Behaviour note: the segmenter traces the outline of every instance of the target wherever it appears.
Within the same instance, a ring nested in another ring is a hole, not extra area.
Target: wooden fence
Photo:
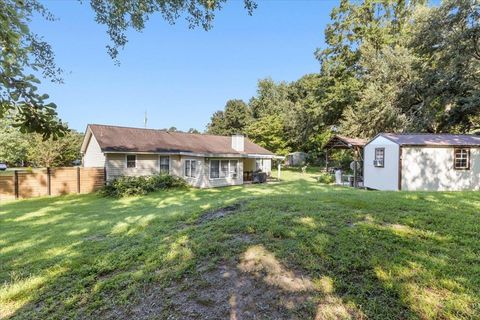
[[[74,193],[88,193],[96,191],[105,184],[105,172],[103,168],[62,167],[64,168],[50,168],[27,170],[18,170],[8,171],[0,175],[0,200],[27,198],[51,195],[60,195]]]

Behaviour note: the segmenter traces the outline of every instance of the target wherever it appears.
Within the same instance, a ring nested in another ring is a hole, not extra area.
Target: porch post
[[[278,166],[277,173],[277,178],[280,182],[281,174],[281,162],[279,159],[278,163],[277,168]]]
[[[325,170],[327,174],[328,172],[328,149],[325,149]]]

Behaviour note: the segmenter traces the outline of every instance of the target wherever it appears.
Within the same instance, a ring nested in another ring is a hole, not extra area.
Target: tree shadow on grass
[[[423,194],[377,193],[329,188],[297,181],[253,188],[236,187],[208,190],[194,190],[159,193],[145,197],[113,200],[92,195],[37,199],[8,204],[0,209],[1,247],[0,281],[4,284],[0,300],[14,318],[76,317],[81,318],[139,318],[160,317],[180,312],[170,299],[180,292],[183,279],[188,278],[197,285],[205,273],[196,269],[209,261],[214,267],[230,259],[238,259],[254,245],[262,245],[288,270],[297,270],[311,281],[331,280],[331,294],[313,291],[309,301],[296,303],[314,303],[314,313],[321,320],[323,309],[332,306],[332,301],[343,301],[351,318],[367,317],[381,319],[448,317],[453,313],[472,317],[480,313],[472,307],[479,300],[477,269],[479,244],[474,234],[479,215],[469,214],[471,210],[478,209],[479,198],[469,196],[451,199],[449,194]],[[204,211],[248,199],[239,213],[200,225],[194,223]],[[311,315],[312,307],[295,309],[301,315]],[[232,309],[231,296],[220,301]],[[255,243],[237,241],[247,234]],[[287,297],[284,288],[269,288]],[[461,204],[462,208],[455,213],[449,210]],[[237,294],[235,305],[239,305],[242,295]],[[463,218],[463,224],[450,222]]]

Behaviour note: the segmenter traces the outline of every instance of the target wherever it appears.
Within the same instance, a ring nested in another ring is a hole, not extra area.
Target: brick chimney
[[[236,135],[232,135],[231,142],[232,140],[232,148],[237,151],[240,152],[244,152],[244,136],[241,134],[234,134]]]

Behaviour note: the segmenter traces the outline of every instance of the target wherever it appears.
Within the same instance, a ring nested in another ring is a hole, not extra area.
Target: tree
[[[362,51],[368,46],[370,52],[376,53],[372,56],[381,63],[382,49],[405,45],[405,34],[409,27],[412,15],[416,8],[428,2],[424,0],[405,1],[401,0],[390,0],[354,2],[347,0],[342,0],[337,8],[333,9],[331,14],[332,22],[325,30],[326,48],[317,50],[316,55],[321,65],[321,73],[325,78],[325,94],[322,100],[323,108],[333,115],[341,114],[343,118],[351,122],[342,126],[345,133],[356,135],[357,131],[348,127],[351,123],[358,124],[358,128],[367,130],[376,131],[370,126],[390,127],[382,123],[378,123],[379,119],[375,117],[377,111],[373,108],[376,102],[383,102],[379,98],[380,92],[375,92],[376,89],[381,89],[381,85],[376,87],[370,82],[376,77],[368,75],[372,70],[370,65],[366,65]],[[385,115],[389,113],[384,104],[378,109]],[[353,121],[353,115],[361,122]],[[372,101],[368,102],[368,97],[372,97]],[[362,135],[370,133],[362,132]]]
[[[51,46],[31,31],[27,25],[34,13],[38,13],[48,20],[53,20],[53,16],[49,13],[43,5],[34,0],[17,1],[13,0],[2,0],[0,4],[0,119],[8,114],[13,115],[14,125],[19,127],[22,132],[40,132],[45,138],[62,136],[66,130],[66,126],[56,118],[55,103],[47,103],[48,95],[39,93],[36,86],[40,81],[32,72],[40,73],[44,77],[55,82],[61,82],[61,70],[55,65],[53,52]]]
[[[30,138],[31,142],[28,149],[28,160],[34,167],[48,167],[71,166],[74,160],[80,159],[80,147],[83,139],[83,135],[74,131],[69,131],[62,137],[55,140],[51,139],[45,141],[42,136],[38,134],[32,134]]]
[[[207,126],[207,133],[217,135],[223,135],[225,132],[225,127],[224,112],[222,111],[216,111],[211,117],[210,123]]]
[[[187,132],[189,133],[200,134],[200,131],[194,128],[190,128]]]
[[[12,125],[13,123],[9,116],[5,118],[0,120],[0,162],[6,162],[10,166],[22,166],[27,159],[27,155],[29,144],[28,140],[27,135],[21,133],[18,128],[17,128]]]
[[[171,24],[175,24],[179,17],[185,17],[191,29],[201,26],[206,31],[211,29],[216,12],[220,11],[227,0],[134,0],[124,1],[102,0],[91,0],[90,3],[95,15],[96,22],[103,24],[107,27],[107,33],[111,40],[112,44],[107,46],[108,52],[113,59],[117,58],[120,49],[124,47],[128,41],[126,34],[129,29],[133,29],[137,31],[142,31],[150,17],[155,14],[160,14],[164,20]],[[258,5],[252,0],[243,0],[245,8],[250,16]]]
[[[44,139],[62,137],[66,132],[68,127],[57,118],[56,105],[52,102],[48,102],[49,96],[38,92],[37,84],[41,81],[33,73],[39,74],[44,78],[57,82],[62,82],[61,71],[56,65],[53,51],[50,45],[29,29],[28,25],[34,14],[39,14],[49,21],[53,21],[54,17],[38,0],[1,0],[0,5],[0,118],[5,117],[7,113],[15,112],[15,126],[19,127],[22,132],[36,132],[42,134]],[[128,40],[126,34],[129,29],[140,31],[144,29],[146,21],[153,15],[158,13],[167,21],[172,24],[181,16],[186,18],[191,28],[199,26],[206,30],[210,30],[215,15],[227,0],[134,0],[124,1],[102,0],[91,0],[90,4],[95,14],[95,21],[105,25],[112,44],[107,46],[107,50],[112,59],[116,59],[120,49],[124,47]],[[251,0],[244,0],[245,8],[250,15],[257,5]]]
[[[288,97],[289,93],[289,85],[285,82],[277,83],[270,78],[266,78],[258,81],[257,88],[257,95],[249,100],[249,104],[253,118],[256,119],[277,113],[284,113],[292,107],[292,104]]]
[[[212,134],[223,135],[230,135],[239,133],[243,134],[251,120],[250,110],[246,103],[241,100],[228,100],[225,106],[224,111],[218,111],[213,114],[210,122],[207,127],[207,132]]]
[[[410,124],[404,109],[415,96],[413,90],[407,90],[409,84],[415,81],[415,71],[411,69],[414,58],[409,50],[403,47],[385,47],[378,51],[372,46],[364,43],[361,50],[361,58],[360,63],[365,71],[364,80],[365,86],[356,105],[348,107],[344,112],[341,124],[341,132],[349,136],[370,138],[381,132],[401,132],[410,127],[416,126],[416,122]],[[429,119],[424,121],[430,123]]]
[[[422,94],[422,98],[413,110],[416,119],[427,118],[434,119],[434,124],[429,127],[429,131],[444,132],[471,132],[478,128],[478,121],[480,114],[480,4],[477,0],[446,0],[438,7],[422,7],[417,10],[414,18],[408,45],[418,58],[418,63],[414,66],[418,69],[419,79],[415,84]]]
[[[269,150],[277,154],[281,154],[286,155],[291,151],[285,138],[285,133],[284,120],[281,115],[275,114],[271,115],[268,115],[254,121],[249,125],[246,131],[248,136],[252,141]]]

